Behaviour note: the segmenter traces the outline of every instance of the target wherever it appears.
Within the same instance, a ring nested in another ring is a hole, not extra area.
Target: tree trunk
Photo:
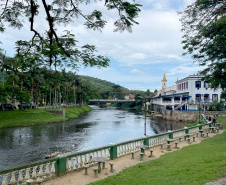
[[[4,68],[3,70],[3,86],[4,84]]]
[[[50,104],[49,102],[51,108],[51,86],[50,88],[50,102],[49,100]]]

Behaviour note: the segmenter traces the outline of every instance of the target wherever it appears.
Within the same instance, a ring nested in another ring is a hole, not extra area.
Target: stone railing
[[[81,152],[75,153],[76,154],[72,154],[65,156],[60,157],[63,159],[63,166],[62,164],[59,170],[59,173],[63,173],[77,169],[82,169],[87,164],[91,164],[92,162],[92,158],[97,157],[103,157],[110,158],[110,146],[105,146],[107,147],[103,147],[94,149]]]
[[[26,180],[31,180],[36,181],[41,180],[45,180],[59,176],[71,171],[84,168],[84,165],[88,164],[92,165],[93,164],[92,158],[97,157],[105,157],[112,160],[118,157],[120,157],[140,150],[135,146],[142,145],[146,145],[149,147],[153,147],[161,144],[162,143],[166,143],[167,139],[177,139],[189,133],[191,134],[198,133],[200,129],[207,130],[212,125],[208,123],[209,124],[203,124],[188,128],[181,129],[152,136],[148,136],[137,139],[119,143],[112,143],[109,145],[102,147],[63,156],[59,156],[52,159],[48,159],[41,161],[22,166],[0,171],[0,185],[5,185],[26,184]]]
[[[183,129],[175,131],[173,133],[173,138],[176,139],[184,136],[186,132],[186,129]]]
[[[139,150],[140,149],[135,147],[138,146],[142,144],[143,144],[143,140],[142,138],[137,140],[132,140],[128,142],[124,142],[117,144],[117,157],[119,157],[123,156],[127,154],[130,154],[131,152],[135,152]]]
[[[166,143],[167,139],[169,139],[169,133],[165,133],[163,134],[159,134],[154,136],[148,137],[148,141],[149,147],[153,147],[161,144],[162,143]]]
[[[7,170],[0,171],[0,184],[3,185],[9,185],[7,184],[13,185],[17,184],[21,185],[22,184],[26,184],[26,180],[33,179],[31,180],[36,180],[40,179],[45,180],[52,178],[54,178],[56,175],[56,164],[57,160],[56,158],[51,160],[46,160],[19,167],[14,168]]]

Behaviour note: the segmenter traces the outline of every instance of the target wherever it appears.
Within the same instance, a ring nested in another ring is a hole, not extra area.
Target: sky
[[[194,63],[190,56],[182,56],[183,51],[181,42],[183,34],[181,31],[181,25],[177,11],[182,11],[195,0],[147,0],[143,1],[136,1],[140,4],[142,4],[141,11],[136,21],[140,24],[134,26],[132,33],[126,32],[113,32],[114,28],[114,21],[118,19],[118,15],[116,11],[108,11],[104,5],[104,1],[100,1],[84,6],[84,11],[88,12],[96,8],[103,12],[103,17],[108,23],[102,31],[87,30],[82,19],[77,20],[66,27],[62,26],[57,28],[58,33],[64,30],[71,30],[75,35],[81,45],[88,44],[96,45],[99,54],[106,55],[110,60],[110,66],[106,68],[89,67],[85,68],[81,66],[76,74],[90,76],[115,83],[132,90],[147,90],[154,91],[155,89],[160,90],[162,85],[161,81],[165,72],[168,86],[175,85],[176,79],[181,79],[190,75],[195,74],[203,68]],[[14,44],[18,39],[25,40],[29,40],[33,34],[29,30],[29,25],[25,24],[24,28],[19,31],[11,28],[7,28],[6,32],[1,35],[0,40],[2,43],[0,47],[6,50],[8,56],[13,55],[15,46]],[[35,24],[36,28],[44,30],[46,27],[40,17]],[[40,16],[43,14],[40,9]]]

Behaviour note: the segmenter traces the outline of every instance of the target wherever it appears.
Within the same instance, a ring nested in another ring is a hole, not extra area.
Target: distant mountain
[[[119,97],[119,94],[124,97],[126,95],[132,94],[136,95],[137,94],[144,95],[145,92],[144,91],[134,90],[130,90],[117,84],[104,80],[103,80],[96,78],[88,76],[84,76],[80,75],[81,80],[85,83],[90,85],[90,89],[95,90],[100,94],[102,98],[106,99],[110,97],[116,97],[117,93]]]

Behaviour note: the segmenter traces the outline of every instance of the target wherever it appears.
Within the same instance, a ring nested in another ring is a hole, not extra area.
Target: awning
[[[192,97],[188,95],[183,95],[183,97],[188,98]]]
[[[174,96],[175,99],[175,97],[180,98],[182,96]]]
[[[172,96],[162,96],[162,98],[175,98]]]

